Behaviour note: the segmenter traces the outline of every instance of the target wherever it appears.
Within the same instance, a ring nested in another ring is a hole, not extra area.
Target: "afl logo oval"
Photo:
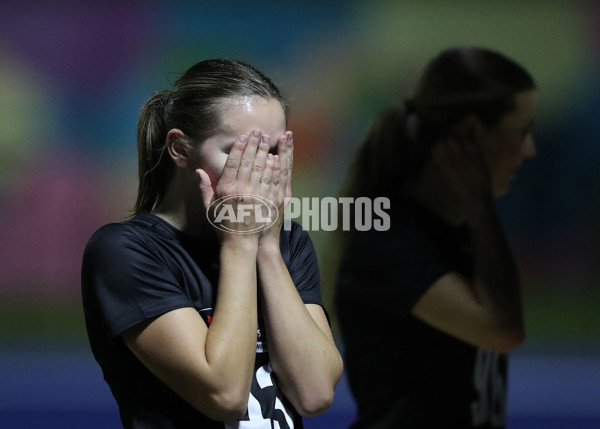
[[[231,233],[246,234],[263,231],[271,227],[277,220],[279,215],[279,211],[276,205],[268,199],[257,195],[247,195],[237,194],[219,198],[211,203],[206,212],[207,219],[212,225],[220,230]]]

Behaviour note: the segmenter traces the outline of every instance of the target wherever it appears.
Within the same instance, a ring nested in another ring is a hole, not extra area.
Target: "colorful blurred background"
[[[457,45],[481,45],[502,51],[530,69],[540,89],[540,107],[534,131],[539,155],[522,168],[510,194],[497,203],[522,272],[528,337],[525,345],[514,352],[509,383],[509,428],[600,428],[600,146],[600,3],[592,0],[468,1],[312,1],[286,3],[274,1],[52,1],[10,0],[0,6],[0,428],[110,428],[120,426],[116,406],[89,349],[81,309],[79,275],[81,255],[89,235],[102,224],[127,218],[136,194],[136,121],[141,106],[152,92],[169,87],[179,73],[203,58],[226,57],[248,61],[272,77],[291,101],[296,147],[294,190],[297,197],[335,196],[351,154],[378,108],[407,98],[425,62],[444,48]],[[338,387],[335,403],[327,413],[306,421],[306,428],[346,428],[354,414],[354,406],[344,378]],[[331,301],[331,232],[311,231],[323,267],[323,293]]]

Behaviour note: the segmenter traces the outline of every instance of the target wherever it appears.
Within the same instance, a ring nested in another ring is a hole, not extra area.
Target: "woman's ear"
[[[177,167],[182,168],[187,168],[188,164],[187,147],[185,140],[185,135],[181,130],[177,129],[171,129],[168,133],[166,139],[166,149],[169,155],[174,162]]]
[[[452,129],[451,136],[459,140],[465,140],[478,141],[482,138],[484,133],[484,129],[483,125],[478,117],[474,113],[466,116],[457,123]]]

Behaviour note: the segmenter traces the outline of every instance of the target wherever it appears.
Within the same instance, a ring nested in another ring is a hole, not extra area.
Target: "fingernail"
[[[252,136],[253,138],[257,138],[260,137],[260,132],[258,130],[254,130],[253,132],[252,130]]]
[[[283,135],[285,136],[282,136],[281,140],[283,144],[287,143],[287,136]]]
[[[267,158],[270,161],[272,161],[274,157],[275,156],[271,153],[268,153]]]
[[[270,144],[270,137],[266,135],[263,135],[261,140],[261,144],[262,143]]]
[[[242,134],[239,138],[239,140],[241,144],[245,144],[247,140],[247,136],[243,135]]]

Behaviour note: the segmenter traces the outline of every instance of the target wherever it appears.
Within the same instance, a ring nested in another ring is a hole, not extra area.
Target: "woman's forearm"
[[[483,305],[488,308],[500,327],[501,331],[505,332],[507,342],[521,343],[524,335],[520,283],[517,268],[500,222],[492,202],[469,207],[467,213],[467,223],[471,238],[473,258],[473,285],[477,296]]]
[[[308,416],[318,414],[329,407],[333,398],[333,391],[342,374],[342,361],[334,342],[328,324],[321,307],[316,305],[310,312],[300,298],[283,260],[278,246],[262,246],[259,250],[257,260],[260,285],[259,289],[271,363],[281,388],[300,414]]]

